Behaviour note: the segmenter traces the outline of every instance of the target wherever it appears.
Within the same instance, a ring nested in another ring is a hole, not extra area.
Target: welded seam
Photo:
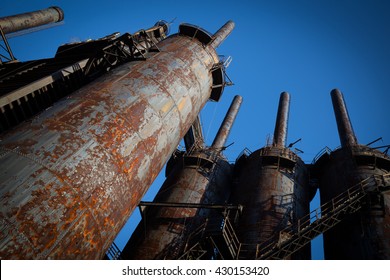
[[[46,259],[47,257],[55,248],[62,240],[70,230],[72,228],[73,228],[76,223],[83,217],[84,217],[84,213],[90,208],[85,208],[78,216],[78,218],[74,219],[70,224],[66,230],[62,231],[60,235],[59,235],[54,243],[49,249],[45,249],[42,253],[38,254],[38,258],[39,257],[43,259]]]
[[[58,120],[56,119],[52,119],[54,120],[50,120],[50,122],[62,124],[68,127],[72,128],[73,131],[77,131],[78,134],[84,136],[90,140],[93,140],[98,146],[102,148],[106,151],[108,151],[109,149],[104,148],[95,136],[94,134],[92,135],[85,132],[79,130],[72,125],[69,124]],[[91,216],[98,227],[99,231],[100,232],[104,231],[104,229],[100,224],[94,215],[93,212],[88,205],[87,201],[80,196],[80,199],[84,204],[89,211],[91,215]],[[95,100],[89,99],[82,99],[85,101],[89,101],[95,104],[98,104],[99,102]],[[65,182],[67,182],[71,187],[72,185],[71,181],[70,183],[67,178],[60,178]],[[112,166],[116,166],[114,160],[113,161],[111,157],[109,160]],[[101,243],[102,244],[104,244],[101,234],[99,235]],[[71,188],[74,194],[79,195],[76,191]],[[56,176],[58,178],[59,176],[53,172]],[[111,110],[110,106],[106,106]],[[109,151],[108,155],[109,153],[111,155],[113,154]],[[81,97],[79,100],[82,101]],[[122,203],[121,206],[123,206]]]
[[[3,233],[8,232],[8,233],[11,232],[15,233],[16,231],[16,235],[17,235],[25,242],[29,244],[31,249],[35,252],[39,252],[38,251],[29,239],[24,233],[17,230],[15,226],[16,223],[13,223],[4,217],[2,217],[1,224],[0,224],[3,228],[4,225],[4,227],[2,230]]]
[[[8,154],[10,153],[9,149],[6,149],[0,146],[0,159],[4,157]]]
[[[62,178],[52,170],[44,163],[40,160],[33,157],[27,154],[21,152],[17,150],[19,147],[14,148],[16,149],[9,149],[2,147],[0,147],[4,150],[8,150],[9,152],[25,158],[30,160],[33,162],[38,164],[51,173],[56,177],[59,182],[64,182],[68,181],[64,178]],[[75,219],[67,229],[62,233],[58,236],[55,242],[51,248],[49,249],[44,250],[45,254],[40,253],[38,256],[43,256],[46,258],[47,256],[62,239],[69,231],[70,229],[75,223],[77,221],[82,217],[84,216],[80,215],[79,218]],[[87,210],[83,210],[82,214],[84,214],[88,209],[96,224],[99,226],[99,225],[96,220],[96,219],[88,206],[84,200],[80,196],[80,201],[83,203]],[[71,190],[71,192],[73,192],[77,196],[78,194],[73,188],[69,187],[67,188]],[[103,244],[102,236],[100,234],[99,236],[102,243]],[[72,184],[68,184],[68,186],[72,186]],[[30,245],[32,244],[29,241]]]

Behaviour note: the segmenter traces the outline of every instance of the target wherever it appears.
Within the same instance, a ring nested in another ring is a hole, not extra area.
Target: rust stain
[[[18,127],[2,139],[1,146],[10,151],[6,161],[0,163],[0,172],[11,162],[16,163],[6,184],[1,186],[6,189],[2,197],[5,207],[1,213],[14,228],[10,236],[1,235],[0,258],[50,259],[100,259],[148,188],[193,122],[210,95],[212,80],[210,70],[214,63],[215,49],[204,49],[199,43],[186,37],[169,37],[161,47],[162,51],[151,59],[144,62],[121,66],[77,92],[69,98],[61,101],[32,121]]]

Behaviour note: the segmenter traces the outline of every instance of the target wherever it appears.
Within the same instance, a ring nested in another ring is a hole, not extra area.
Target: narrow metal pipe
[[[8,58],[12,61],[16,60],[16,58],[14,56],[11,48],[1,26],[0,24],[0,35],[6,47],[8,53],[10,57]],[[1,56],[0,58],[0,65],[1,63]]]
[[[352,126],[342,93],[337,89],[332,89],[331,94],[332,102],[335,115],[341,144],[342,147],[345,147],[357,145],[357,140],[353,130]]]
[[[212,144],[212,147],[216,149],[222,149],[224,146],[228,137],[239,110],[243,99],[241,96],[237,95],[234,98],[222,123]]]
[[[235,26],[235,23],[232,21],[230,20],[224,24],[213,36],[213,40],[210,44],[213,48],[217,48],[228,36],[231,33]]]
[[[188,203],[168,202],[147,202],[141,201],[138,206],[158,207],[162,207],[181,208],[196,208],[213,209],[217,209],[236,210],[242,210],[242,205],[225,204],[221,204],[193,203]]]
[[[288,121],[289,109],[290,99],[290,95],[286,92],[282,92],[280,96],[278,109],[275,127],[274,133],[273,146],[284,148],[285,146],[286,141],[287,137]]]
[[[49,7],[49,8],[31,12],[0,18],[0,26],[2,27],[4,34],[7,34],[48,24],[62,21],[64,18],[64,13],[62,9],[58,7]]]

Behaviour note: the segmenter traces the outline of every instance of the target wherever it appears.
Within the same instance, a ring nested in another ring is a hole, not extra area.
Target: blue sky
[[[156,21],[163,19],[170,21],[175,19],[171,26],[171,33],[177,32],[179,23],[186,22],[198,25],[213,33],[229,19],[236,23],[236,29],[218,49],[218,53],[234,58],[227,71],[234,85],[225,89],[221,102],[207,104],[201,115],[206,142],[211,143],[234,95],[243,95],[244,101],[228,143],[235,142],[224,154],[233,162],[245,147],[253,151],[265,145],[267,136],[273,133],[279,95],[283,90],[291,93],[291,102],[287,143],[303,138],[296,147],[305,152],[299,156],[308,164],[325,145],[333,149],[340,145],[329,92],[334,88],[338,88],[343,92],[358,141],[364,144],[382,136],[384,141],[380,145],[390,144],[389,106],[390,102],[390,79],[389,75],[390,55],[390,2],[378,0],[367,1],[327,0],[310,1],[306,0],[252,1],[203,1],[153,1],[142,2],[113,0],[109,1],[59,1],[1,0],[0,5],[0,17],[46,8],[55,5],[60,6],[65,12],[64,25],[14,38],[9,41],[15,56],[22,61],[49,57],[53,57],[58,46],[73,41],[99,38],[118,31],[122,33],[135,31],[152,26]],[[123,247],[138,219],[134,218],[123,230],[116,242]],[[165,177],[159,175],[144,200],[151,201]],[[322,258],[319,241],[313,245],[313,258]]]

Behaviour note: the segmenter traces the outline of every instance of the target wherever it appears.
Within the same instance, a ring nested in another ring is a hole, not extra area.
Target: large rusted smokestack
[[[341,146],[345,147],[357,145],[357,140],[353,130],[352,126],[342,93],[337,89],[333,89],[331,92],[331,97],[337,124]]]
[[[235,25],[233,21],[230,20],[224,24],[212,37],[213,37],[213,40],[210,45],[214,48],[217,48],[227,37],[232,31],[233,30]]]
[[[0,144],[0,217],[1,221],[0,240],[0,259],[101,259],[166,162],[197,117],[200,111],[211,96],[216,77],[212,72],[220,62],[216,49],[201,43],[201,38],[190,36],[203,31],[199,27],[187,25],[180,28],[178,36],[170,36],[158,43],[159,52],[143,61],[134,61],[121,65],[82,88],[67,98],[57,103],[30,122],[23,123],[2,137]]]
[[[0,18],[0,25],[5,35],[6,34],[13,33],[19,31],[36,27],[52,23],[61,22],[64,18],[64,13],[62,9],[58,7],[49,7],[49,8],[31,12]]]
[[[242,97],[238,95],[237,94],[234,98],[222,123],[212,144],[212,147],[216,149],[222,149],[224,146],[229,135],[234,122],[240,108],[242,101]]]
[[[284,148],[286,143],[287,135],[288,121],[289,109],[290,97],[288,93],[286,92],[282,92],[280,96],[278,109],[277,116],[274,133],[273,145],[277,147]]]

